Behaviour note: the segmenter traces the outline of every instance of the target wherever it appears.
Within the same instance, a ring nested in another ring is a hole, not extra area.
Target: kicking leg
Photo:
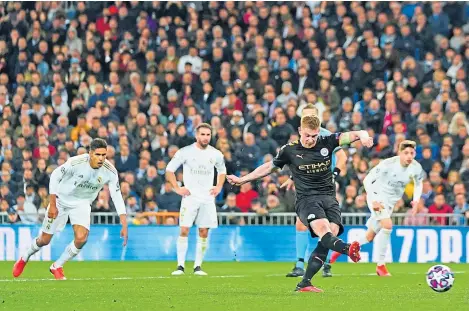
[[[194,274],[197,275],[202,276],[206,276],[207,274],[201,268],[204,256],[208,247],[208,233],[209,229],[207,228],[199,228],[199,235],[196,246],[196,252],[194,266]]]
[[[54,276],[57,280],[64,280],[66,279],[63,273],[63,265],[68,261],[74,258],[79,253],[86,243],[89,235],[89,230],[83,226],[79,225],[73,225],[74,235],[74,239],[65,249],[57,261],[52,264],[50,268],[50,271]]]
[[[392,222],[391,218],[381,219],[380,222],[381,228],[380,233],[377,237],[376,242],[376,247],[378,248],[378,252],[379,256],[376,271],[379,276],[391,276],[386,267],[385,263],[385,259],[388,246],[390,240],[390,236],[392,232]]]
[[[331,231],[331,225],[327,219],[317,219],[310,222],[311,227],[315,233],[320,239],[321,243],[327,248],[334,251],[338,252],[342,254],[347,254],[354,262],[358,262],[360,260],[360,256],[359,251],[360,251],[360,247],[359,243],[355,241],[350,244],[346,243],[342,240],[334,236]]]
[[[358,243],[362,246],[368,243],[372,242],[376,235],[377,234],[373,229],[369,228],[363,235],[358,238]],[[329,260],[326,261],[326,264],[333,264],[342,254],[334,251],[329,257],[330,257]]]
[[[187,251],[188,249],[188,241],[189,227],[185,227],[181,226],[180,229],[180,234],[177,241],[177,262],[178,266],[176,271],[172,272],[172,275],[183,275],[184,273],[184,269]]]
[[[299,218],[297,218],[296,223],[296,251],[297,261],[293,270],[286,275],[288,277],[298,277],[304,275],[304,260],[306,251],[308,246],[309,238],[309,232],[307,227],[301,222]]]

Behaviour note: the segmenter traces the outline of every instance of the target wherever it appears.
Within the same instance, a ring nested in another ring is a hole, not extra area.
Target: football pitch
[[[193,263],[186,263],[186,276],[173,277],[169,275],[175,267],[175,262],[70,262],[64,268],[68,281],[54,281],[48,270],[50,263],[44,262],[30,262],[21,278],[14,280],[11,275],[12,262],[0,262],[0,310],[210,310],[285,310],[292,311],[315,310],[362,310],[366,311],[407,310],[453,310],[469,311],[469,264],[451,264],[447,265],[455,272],[455,282],[453,288],[447,293],[435,293],[426,285],[425,274],[431,264],[388,264],[389,269],[394,275],[389,278],[379,278],[374,274],[375,264],[354,264],[338,263],[333,266],[334,277],[325,279],[320,276],[312,283],[324,290],[324,293],[297,293],[293,291],[299,279],[286,278],[285,274],[292,268],[292,263],[242,263],[238,262],[216,263],[208,262],[204,264],[204,270],[209,273],[209,277],[198,277],[193,275],[191,269]]]

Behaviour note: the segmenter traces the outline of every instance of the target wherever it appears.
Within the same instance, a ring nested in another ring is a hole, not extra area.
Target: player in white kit
[[[365,235],[358,239],[361,246],[374,240],[377,235],[376,245],[379,256],[376,271],[379,276],[391,276],[385,265],[385,258],[388,245],[392,231],[392,222],[391,217],[395,204],[402,198],[407,184],[412,181],[414,182],[413,198],[411,204],[415,214],[417,211],[417,206],[421,196],[423,184],[424,172],[421,166],[415,159],[416,151],[415,152],[416,144],[414,141],[406,140],[400,143],[398,156],[386,159],[382,161],[368,173],[364,180],[364,185],[367,196],[367,201],[371,216],[366,223],[367,229]],[[341,255],[335,252],[331,257],[331,262],[333,262]]]
[[[89,153],[69,158],[65,163],[54,170],[51,175],[49,188],[50,196],[50,203],[39,236],[33,240],[32,244],[20,257],[13,267],[13,277],[20,277],[29,259],[44,246],[49,244],[54,234],[61,231],[65,226],[69,218],[74,230],[74,239],[66,248],[58,260],[50,266],[50,271],[57,280],[66,280],[62,269],[64,263],[75,257],[81,250],[87,241],[90,227],[91,205],[105,184],[109,184],[109,191],[122,225],[121,235],[124,239],[124,247],[127,242],[128,233],[125,206],[120,189],[118,173],[112,164],[106,160],[107,150],[107,144],[105,140],[97,138],[91,142]]]
[[[207,275],[201,268],[203,258],[208,246],[208,231],[212,228],[217,228],[218,225],[215,198],[220,192],[225,181],[226,171],[223,154],[218,150],[210,145],[212,129],[209,124],[203,123],[197,126],[196,133],[196,142],[177,151],[174,156],[168,164],[166,170],[166,177],[173,187],[175,192],[183,197],[181,204],[179,224],[180,228],[180,234],[177,241],[177,270],[172,273],[172,275],[183,275],[188,244],[188,236],[190,228],[195,223],[199,230],[199,236],[196,246],[196,253],[194,265],[194,274],[199,275]],[[182,165],[183,167],[183,179],[184,187],[179,187],[175,175],[175,171]],[[214,175],[214,166],[217,171],[217,185],[213,187]]]

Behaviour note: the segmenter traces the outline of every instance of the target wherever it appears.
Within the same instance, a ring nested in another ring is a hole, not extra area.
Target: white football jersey
[[[400,160],[399,156],[394,156],[396,157],[389,158],[382,161],[368,173],[364,180],[365,190],[369,193],[373,193],[379,196],[386,196],[386,198],[391,198],[397,201],[402,198],[406,185],[413,180],[415,184],[420,184],[424,177],[424,172],[420,164],[415,159],[408,167],[404,167],[400,164]]]
[[[211,146],[207,146],[207,148],[203,149],[198,148],[195,143],[178,150],[167,166],[167,171],[175,172],[182,164],[183,168],[183,179],[184,185],[190,192],[193,197],[209,200],[215,199],[208,193],[213,186],[214,176],[214,168],[216,168],[219,175],[222,174],[226,174],[226,169],[223,154],[215,148]]]
[[[105,184],[109,185],[110,194],[119,215],[125,214],[125,206],[120,189],[118,174],[116,169],[107,159],[101,168],[94,169],[89,165],[90,158],[89,154],[84,154],[78,156],[72,157],[63,164],[55,169],[51,175],[49,190],[50,194],[56,194],[61,205],[67,207],[78,207],[82,204],[90,205],[94,201]]]

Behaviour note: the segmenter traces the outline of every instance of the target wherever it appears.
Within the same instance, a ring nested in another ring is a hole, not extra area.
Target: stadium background
[[[163,228],[159,225],[176,225],[180,199],[163,180],[166,164],[178,149],[194,142],[194,128],[203,121],[214,127],[212,144],[223,152],[229,174],[244,174],[272,157],[280,146],[297,137],[300,110],[308,103],[316,104],[320,112],[324,127],[332,131],[367,130],[378,143],[369,151],[355,144],[346,150],[350,159],[347,169],[338,180],[338,198],[347,224],[363,224],[367,210],[362,181],[367,172],[381,159],[395,155],[398,143],[404,139],[417,140],[417,158],[427,174],[418,217],[413,217],[407,212],[413,185],[408,185],[404,199],[396,205],[396,224],[439,227],[416,228],[412,254],[418,254],[418,232],[423,232],[426,247],[422,254],[434,252],[429,245],[449,240],[460,253],[460,261],[467,261],[467,229],[469,214],[467,191],[469,184],[469,147],[468,132],[469,6],[463,2],[406,3],[390,2],[242,2],[116,2],[9,2],[0,4],[0,156],[1,170],[0,199],[2,244],[0,258],[9,260],[12,253],[35,234],[48,204],[48,184],[51,171],[71,156],[85,152],[93,137],[105,138],[109,144],[109,159],[120,172],[121,186],[130,220],[135,225],[129,233],[158,234],[165,241],[178,233],[175,227]],[[218,232],[237,232],[239,238],[249,237],[249,230],[236,226],[265,225],[277,214],[293,212],[294,192],[278,188],[288,176],[285,172],[239,188],[226,185],[217,200],[220,213],[245,213],[224,216],[222,223],[233,225]],[[114,208],[106,188],[93,204],[93,223],[115,223]],[[288,237],[281,245],[293,260],[293,230],[287,217],[273,223]],[[117,247],[102,233],[113,225],[91,229],[92,241],[101,241],[104,249]],[[233,260],[233,253],[227,252],[223,260]],[[63,248],[59,237],[52,247]],[[437,248],[437,258],[441,259],[442,246]],[[418,261],[418,255],[410,255],[410,261]],[[392,245],[403,243],[397,236]],[[169,251],[175,257],[174,244]],[[156,249],[154,259],[161,259]]]

